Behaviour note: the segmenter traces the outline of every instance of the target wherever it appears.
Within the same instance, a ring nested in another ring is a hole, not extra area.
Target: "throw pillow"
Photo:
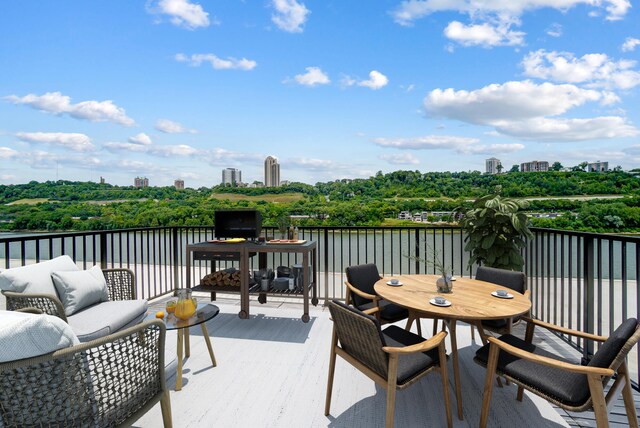
[[[61,301],[65,310],[65,314],[69,316],[91,305],[108,300],[108,292],[105,278],[99,266],[95,266],[86,271],[56,271],[51,274],[52,279]]]
[[[78,271],[79,269],[73,261],[67,254],[50,260],[25,266],[8,269],[0,272],[0,290],[18,292],[48,294],[56,296],[56,291],[51,278],[52,271]]]
[[[0,311],[0,362],[12,361],[47,354],[60,349],[76,345],[80,343],[70,326],[61,319],[55,316],[26,313],[11,311]]]

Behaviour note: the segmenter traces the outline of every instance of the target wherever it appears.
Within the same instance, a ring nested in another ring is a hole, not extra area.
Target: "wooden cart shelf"
[[[186,245],[186,262],[187,270],[186,287],[191,289],[192,261],[197,260],[211,262],[212,269],[215,270],[217,262],[228,261],[239,261],[240,279],[240,286],[218,286],[201,284],[193,287],[193,291],[210,292],[213,301],[217,292],[224,293],[240,294],[241,306],[239,317],[245,319],[249,317],[249,295],[258,295],[258,301],[264,304],[267,300],[267,296],[290,297],[303,297],[304,311],[301,319],[305,322],[309,322],[309,300],[315,307],[318,303],[317,290],[317,243],[313,241],[309,241],[302,243],[280,243],[276,245],[268,245],[251,242],[232,243],[222,242],[204,242]],[[249,258],[259,254],[259,264],[261,269],[266,267],[266,261],[265,257],[266,253],[290,253],[301,254],[302,259],[304,286],[291,290],[277,290],[272,287],[267,291],[255,287],[255,283],[250,279]]]

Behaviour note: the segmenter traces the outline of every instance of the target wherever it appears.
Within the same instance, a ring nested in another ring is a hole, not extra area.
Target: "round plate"
[[[447,300],[442,304],[436,303],[435,299],[431,299],[429,302],[433,305],[441,307],[446,307],[451,306],[451,302]]]
[[[450,279],[450,281],[456,281],[457,278],[454,276],[452,276],[448,279]]]
[[[512,299],[514,297],[513,295],[509,293],[505,296],[501,296],[496,293],[495,291],[491,293],[491,295],[498,298],[507,299]]]
[[[396,284],[389,282],[391,281],[387,281],[386,284],[390,286],[402,286],[403,284],[402,282],[394,283]]]

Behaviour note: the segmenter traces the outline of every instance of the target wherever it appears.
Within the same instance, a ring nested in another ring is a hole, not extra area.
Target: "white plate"
[[[452,276],[448,279],[450,279],[450,281],[456,281],[457,278],[454,276]]]
[[[493,296],[499,298],[508,299],[512,299],[514,297],[513,295],[509,293],[505,296],[501,296],[496,293],[495,291],[490,294]]]
[[[403,284],[402,282],[392,283],[390,282],[392,281],[387,281],[386,284],[390,286],[402,286]]]
[[[431,299],[429,302],[433,305],[441,307],[446,307],[451,306],[451,302],[447,300],[444,301],[446,302],[441,304],[437,303],[436,303],[435,299]]]

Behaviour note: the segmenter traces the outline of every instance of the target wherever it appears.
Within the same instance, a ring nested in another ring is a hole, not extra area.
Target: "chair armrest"
[[[369,300],[373,300],[376,305],[379,300],[381,300],[380,296],[369,294],[358,289],[352,285],[347,281],[345,281],[345,284],[352,293],[356,294],[361,297]]]
[[[447,335],[447,332],[442,331],[437,334],[429,339],[414,345],[407,346],[401,347],[390,347],[386,346],[382,348],[384,352],[391,354],[409,354],[413,353],[424,352],[432,349],[439,346],[443,341]]]
[[[496,346],[508,353],[523,359],[536,363],[575,373],[579,373],[587,375],[595,375],[609,377],[614,375],[614,369],[586,366],[578,364],[574,364],[539,355],[534,354],[508,344],[496,338],[490,336],[487,337],[491,347]]]
[[[20,293],[8,291],[2,291],[2,293],[6,298],[7,310],[15,310],[29,308],[35,308],[47,314],[59,317],[64,321],[68,323],[62,303],[58,298],[59,297],[50,294],[28,293]]]
[[[131,269],[123,268],[113,268],[111,269],[103,269],[102,271],[105,277],[107,284],[109,299],[112,300],[135,300],[137,295],[135,278],[135,274]]]
[[[45,313],[41,310],[37,308],[33,307],[34,308],[25,308],[17,309],[15,312],[29,313],[34,314],[43,314]]]
[[[82,420],[82,425],[101,426],[129,426],[167,393],[164,368],[165,325],[159,320],[153,320],[93,341],[62,349],[49,354],[0,364],[0,403],[10,419],[7,426],[22,425],[45,426],[72,426]]]
[[[363,311],[362,312],[369,315],[374,315],[381,310],[379,306],[377,306]]]
[[[600,342],[606,341],[609,338],[605,336],[600,336],[588,333],[570,329],[565,328],[557,325],[534,319],[526,317],[521,318],[529,324],[542,327],[543,328],[561,333],[573,336],[579,337],[590,340],[594,340]]]

